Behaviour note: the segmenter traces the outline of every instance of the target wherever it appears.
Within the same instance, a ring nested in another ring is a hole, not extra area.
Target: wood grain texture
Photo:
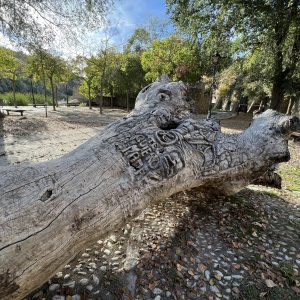
[[[0,169],[0,299],[20,299],[47,280],[89,243],[122,226],[129,219],[148,206],[150,202],[167,197],[177,192],[197,187],[212,188],[226,194],[234,193],[272,170],[275,163],[289,160],[287,139],[290,132],[298,128],[299,118],[286,116],[270,110],[256,116],[251,126],[240,134],[230,135],[221,133],[219,124],[213,120],[196,121],[189,118],[190,104],[186,87],[182,82],[171,82],[163,81],[154,83],[144,88],[138,95],[135,108],[128,116],[111,124],[102,132],[70,153],[56,160],[25,166],[16,166]]]

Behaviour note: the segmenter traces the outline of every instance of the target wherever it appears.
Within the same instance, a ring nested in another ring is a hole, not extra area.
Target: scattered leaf
[[[272,280],[268,279],[266,279],[265,281],[265,285],[266,284],[268,288],[272,288],[276,286],[277,286]]]

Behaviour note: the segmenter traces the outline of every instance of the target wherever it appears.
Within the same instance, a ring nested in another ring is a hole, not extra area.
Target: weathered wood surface
[[[276,163],[289,160],[289,155],[287,141],[289,133],[299,127],[299,119],[269,110],[255,117],[251,126],[240,134],[222,134],[218,123],[213,120],[195,121],[189,118],[188,112],[190,105],[185,85],[181,83],[154,82],[139,93],[134,111],[126,117],[111,124],[101,133],[62,158],[44,163],[0,169],[0,299],[20,299],[44,282],[89,243],[105,235],[109,232],[121,226],[130,218],[136,215],[152,201],[169,196],[177,192],[195,187],[213,188],[227,194],[234,193],[268,172]]]

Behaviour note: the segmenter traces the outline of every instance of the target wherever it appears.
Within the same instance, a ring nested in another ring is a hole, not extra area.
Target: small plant
[[[279,269],[283,276],[287,279],[290,284],[293,284],[295,281],[296,280],[293,268],[293,265],[289,263],[282,263],[279,268]]]
[[[86,103],[82,102],[78,105],[81,107],[86,107],[87,106]]]

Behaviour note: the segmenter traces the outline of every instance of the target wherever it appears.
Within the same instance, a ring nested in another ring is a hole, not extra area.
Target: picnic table
[[[21,109],[11,109],[3,108],[2,110],[4,111],[5,110],[8,116],[10,112],[17,112],[21,114],[22,117],[24,112],[25,111],[27,110]]]

